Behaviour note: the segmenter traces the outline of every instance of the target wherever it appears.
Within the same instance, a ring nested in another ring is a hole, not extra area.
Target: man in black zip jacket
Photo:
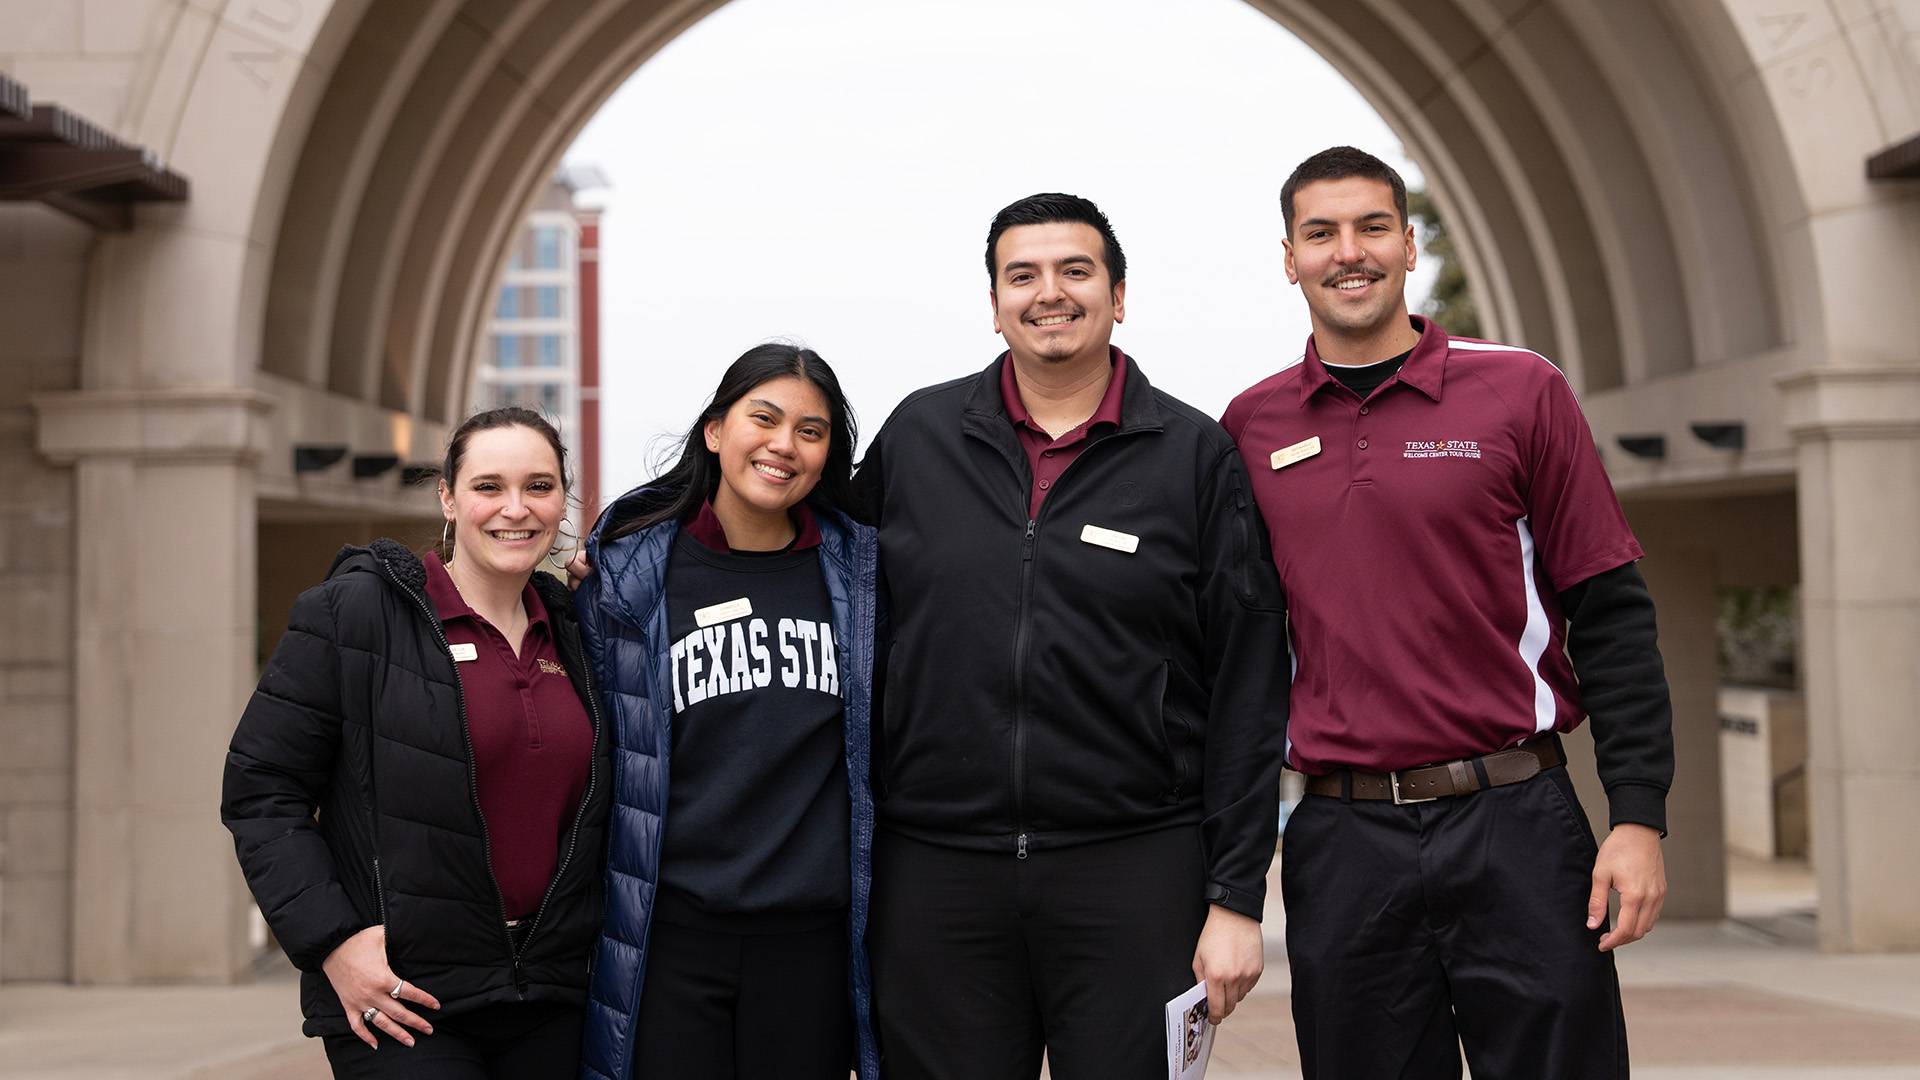
[[[1288,681],[1283,597],[1235,445],[1212,419],[1151,387],[1139,366],[1108,343],[1124,312],[1125,260],[1106,217],[1088,200],[1050,193],[1018,201],[995,217],[986,245],[994,323],[1009,349],[983,372],[912,394],[882,428],[856,478],[863,502],[878,524],[890,619],[874,769],[880,819],[871,946],[884,1069],[891,1079],[1035,1077],[1044,1050],[1057,1080],[1164,1076],[1163,1003],[1204,979],[1212,1018],[1224,1019],[1261,973],[1264,878],[1274,851]]]

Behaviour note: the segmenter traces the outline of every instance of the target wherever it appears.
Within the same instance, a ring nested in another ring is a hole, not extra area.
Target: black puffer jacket
[[[239,862],[272,931],[301,972],[304,1031],[313,1036],[350,1030],[321,963],[344,939],[373,924],[386,924],[388,961],[397,974],[437,996],[443,1017],[506,1000],[584,1002],[589,949],[600,927],[604,839],[609,791],[608,741],[565,587],[542,573],[534,575],[564,664],[595,725],[592,774],[551,885],[517,957],[509,939],[476,792],[463,698],[449,647],[425,591],[425,569],[411,550],[389,539],[341,550],[326,581],[298,597],[285,633],[234,733],[225,771],[221,818],[235,836]]]

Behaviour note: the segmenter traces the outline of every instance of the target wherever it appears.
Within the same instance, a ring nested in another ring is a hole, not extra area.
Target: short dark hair
[[[985,257],[991,289],[997,285],[996,248],[1000,236],[1011,227],[1056,223],[1081,223],[1092,227],[1103,237],[1105,248],[1103,260],[1114,286],[1126,281],[1126,263],[1124,254],[1107,217],[1093,202],[1078,196],[1060,193],[1040,193],[1017,201],[1000,210],[994,217],[988,233]]]
[[[1313,182],[1358,177],[1386,183],[1390,188],[1401,226],[1405,227],[1409,220],[1407,193],[1404,181],[1397,171],[1375,156],[1351,146],[1335,146],[1314,154],[1299,164],[1283,185],[1280,196],[1286,233],[1291,238],[1295,220],[1295,195],[1300,187]]]

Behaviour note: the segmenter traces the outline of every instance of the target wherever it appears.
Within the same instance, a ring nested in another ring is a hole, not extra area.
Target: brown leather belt
[[[1390,800],[1396,804],[1420,803],[1525,781],[1548,769],[1566,764],[1557,733],[1512,748],[1479,757],[1380,774],[1347,769],[1308,778],[1307,794],[1359,800]]]

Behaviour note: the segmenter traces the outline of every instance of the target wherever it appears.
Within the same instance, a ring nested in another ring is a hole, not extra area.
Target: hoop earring
[[[441,545],[442,552],[450,556],[451,552],[450,531],[451,519],[443,519],[443,531]]]
[[[562,555],[576,550],[581,546],[580,539],[577,535],[568,533],[565,527],[566,523],[564,519],[556,529],[558,535],[572,542],[564,547],[557,543],[550,549],[546,559],[554,568],[564,574],[570,559],[563,559],[556,561],[555,556]]]

